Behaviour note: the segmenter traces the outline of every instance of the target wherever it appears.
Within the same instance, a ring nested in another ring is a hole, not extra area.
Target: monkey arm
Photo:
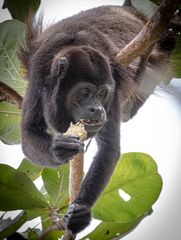
[[[120,106],[117,99],[113,103],[114,109],[113,106],[108,114],[108,119],[103,128],[99,134],[97,139],[99,148],[98,152],[83,182],[81,187],[80,192],[75,202],[85,203],[91,207],[97,199],[102,191],[103,191],[109,180],[112,174],[116,164],[120,156],[120,109],[119,111]]]
[[[43,106],[44,108],[43,99],[43,94],[42,87],[35,86],[30,83],[27,90],[25,98],[23,104],[22,131],[22,145],[23,151],[27,158],[37,164],[42,166],[55,167],[67,162],[80,152],[83,152],[84,145],[81,141],[73,136],[65,136],[60,133],[54,136],[47,132],[47,125],[44,117]]]
[[[117,95],[114,100],[111,108],[107,116],[107,121],[97,137],[97,139],[99,150],[83,182],[76,200],[70,206],[66,215],[64,215],[64,222],[67,228],[72,231],[73,235],[79,232],[89,225],[91,218],[91,209],[90,209],[106,186],[112,174],[120,155],[120,106]]]
[[[50,164],[53,160],[53,156],[51,148],[52,144],[52,136],[46,132],[47,128],[43,115],[43,110],[41,93],[39,90],[38,85],[33,87],[31,83],[30,83],[27,90],[26,95],[23,102],[23,106],[22,129],[22,145],[23,151],[28,158],[30,160],[39,165],[47,166],[51,165]]]

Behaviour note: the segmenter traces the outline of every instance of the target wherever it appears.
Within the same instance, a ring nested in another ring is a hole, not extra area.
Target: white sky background
[[[180,186],[181,180],[181,176],[180,172],[181,166],[181,86],[181,80],[176,79],[171,83],[179,89],[177,99],[175,95],[170,95],[162,91],[159,96],[153,95],[149,98],[144,106],[140,110],[134,119],[122,124],[121,131],[121,138],[122,152],[130,152],[134,151],[139,152],[144,152],[150,154],[157,162],[159,172],[163,179],[163,189],[160,197],[153,208],[154,211],[152,215],[144,219],[136,229],[128,235],[123,238],[126,240],[171,240],[181,240],[181,225],[180,221],[181,211],[181,190]],[[122,1],[116,0],[112,1],[108,0],[73,0],[60,1],[52,0],[42,0],[46,22],[55,22],[60,19],[71,15],[85,9],[104,4],[120,5]],[[14,167],[18,166],[23,156],[20,146],[7,146],[1,143],[0,144],[1,153],[0,156],[0,162],[12,165]],[[95,150],[95,144],[93,143],[86,155],[85,163],[87,168],[90,161]],[[0,10],[0,20],[9,18],[6,10]],[[3,1],[0,0],[0,8]],[[34,227],[33,223],[30,224]]]

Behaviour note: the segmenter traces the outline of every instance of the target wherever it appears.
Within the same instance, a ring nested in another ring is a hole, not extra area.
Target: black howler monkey
[[[63,20],[42,31],[39,24],[29,24],[26,47],[20,49],[20,58],[28,70],[28,86],[23,104],[22,125],[22,145],[24,153],[30,160],[39,165],[55,167],[67,162],[75,155],[83,150],[84,146],[82,142],[75,137],[60,134],[55,136],[50,133],[49,128],[64,134],[71,122],[75,123],[83,119],[89,137],[95,137],[98,145],[98,152],[83,182],[79,193],[75,202],[71,205],[65,218],[68,228],[74,233],[81,231],[88,225],[91,219],[91,208],[109,180],[120,155],[120,126],[122,107],[122,102],[134,94],[137,85],[140,81],[137,77],[140,59],[135,60],[127,69],[123,69],[116,61],[116,54],[135,37],[145,24],[146,20],[142,14],[132,7],[102,6],[78,14]],[[161,66],[169,56],[168,50],[161,47],[169,39],[163,38],[155,47],[148,63],[148,67],[152,69],[156,66]],[[141,101],[135,99],[135,105]]]

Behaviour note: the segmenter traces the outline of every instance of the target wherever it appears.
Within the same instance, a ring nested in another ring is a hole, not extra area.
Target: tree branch
[[[1,96],[1,100],[5,101],[9,101],[16,104],[19,108],[21,108],[23,99],[21,95],[19,95],[16,91],[6,84],[0,81],[0,93],[2,97]]]
[[[83,176],[83,170],[84,158],[84,154],[82,153],[80,153],[74,157],[70,162],[70,166],[69,185],[69,200],[70,204],[73,203],[77,196],[79,191],[80,186],[82,182]],[[78,136],[81,141],[83,141],[87,139],[87,133],[85,130],[84,126],[81,122],[74,125],[72,124],[69,128],[65,135],[69,135]],[[63,240],[74,240],[76,237],[76,235],[73,235],[71,231],[67,230],[66,230],[62,239]]]
[[[181,32],[181,9],[180,9],[178,10],[177,10],[170,22],[169,27],[170,28],[171,28],[173,32],[177,34],[177,33]]]
[[[176,11],[180,3],[180,0],[163,0],[151,18],[140,32],[133,40],[118,53],[116,57],[118,62],[122,65],[127,66],[135,59],[139,56],[144,53],[144,51],[159,40],[162,36],[172,17]],[[146,49],[145,48],[146,45]]]

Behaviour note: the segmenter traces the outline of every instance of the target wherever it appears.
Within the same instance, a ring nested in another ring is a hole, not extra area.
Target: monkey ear
[[[67,70],[69,66],[69,62],[67,58],[65,57],[59,57],[55,56],[52,64],[51,71],[52,76],[56,77],[60,77],[58,78],[62,79],[66,76]]]

